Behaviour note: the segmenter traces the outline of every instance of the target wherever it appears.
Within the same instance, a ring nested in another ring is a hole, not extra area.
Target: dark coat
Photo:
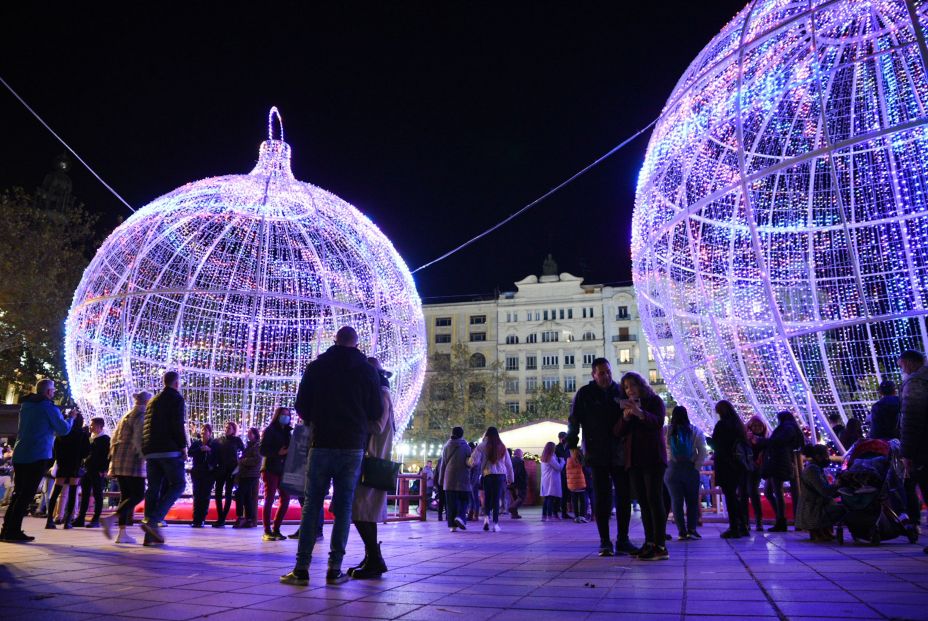
[[[110,436],[102,434],[90,441],[88,454],[84,461],[84,468],[89,472],[105,474],[109,467]]]
[[[199,477],[214,474],[218,468],[219,450],[219,443],[214,437],[207,442],[205,442],[201,439],[195,439],[190,446],[189,451],[192,461],[191,475]],[[201,450],[205,443],[210,449],[206,451]]]
[[[876,402],[871,408],[870,421],[870,437],[874,439],[880,439],[884,440],[899,439],[900,435],[900,421],[901,401],[899,397],[895,395],[885,396]]]
[[[902,456],[912,460],[919,465],[928,465],[928,365],[923,365],[903,382],[901,393],[901,444]]]
[[[710,443],[714,452],[713,463],[717,484],[721,486],[725,486],[738,484],[747,473],[742,464],[736,459],[735,452],[736,444],[747,440],[737,426],[731,422],[720,420],[714,427]]]
[[[304,423],[313,425],[312,448],[323,448],[363,450],[367,444],[369,424],[381,418],[383,411],[380,376],[357,348],[334,345],[306,367],[298,391],[295,406]]]
[[[145,455],[160,453],[179,453],[187,449],[188,442],[185,415],[185,401],[178,391],[173,388],[165,387],[162,391],[152,398],[147,404],[144,422],[142,448]]]
[[[238,465],[239,455],[245,448],[243,441],[240,437],[224,435],[218,439],[217,462],[218,468],[217,477],[221,477],[230,476],[235,470]]]
[[[512,461],[514,477],[512,487],[522,494],[527,493],[527,472],[523,459],[513,457]]]
[[[622,411],[617,401],[627,398],[624,392],[615,381],[605,390],[599,387],[594,380],[579,389],[573,401],[569,418],[567,444],[570,449],[578,448],[581,429],[583,433],[583,443],[584,463],[593,466],[624,466],[626,462],[625,455],[625,445],[614,435],[613,430],[622,416]]]
[[[763,466],[761,473],[763,477],[782,481],[786,481],[794,478],[794,452],[802,448],[805,443],[805,439],[799,426],[790,420],[778,425],[771,434],[765,445]]]
[[[244,450],[238,462],[239,471],[237,475],[239,479],[256,478],[260,476],[262,461],[260,450],[260,440],[256,441],[248,442],[245,446]]]
[[[57,463],[56,478],[73,478],[77,477],[83,460],[89,450],[89,435],[83,427],[83,418],[79,415],[74,420],[70,430],[67,434],[56,438],[54,442],[54,456]]]
[[[439,477],[442,482],[442,486],[445,491],[468,491],[472,490],[471,477],[471,470],[467,465],[467,461],[471,454],[471,450],[465,438],[449,439],[442,451],[441,466]]]
[[[644,418],[640,420],[637,416],[627,417],[622,417],[615,426],[613,432],[620,441],[625,443],[625,467],[649,470],[665,468],[667,464],[667,452],[663,430],[666,413],[666,409],[663,400],[655,394],[641,398],[640,407],[644,414]]]
[[[285,463],[286,459],[286,455],[280,455],[279,450],[285,447],[289,447],[292,430],[290,426],[283,426],[278,422],[273,422],[265,428],[260,441],[260,454],[264,457],[264,461],[261,471],[279,475],[283,473]]]

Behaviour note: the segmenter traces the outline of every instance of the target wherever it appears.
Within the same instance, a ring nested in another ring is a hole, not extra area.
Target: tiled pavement
[[[478,527],[454,534],[437,521],[380,526],[389,571],[381,581],[353,581],[334,587],[324,586],[325,554],[317,551],[307,589],[278,584],[278,576],[291,569],[296,541],[261,543],[259,530],[194,529],[178,524],[166,528],[167,546],[157,549],[113,545],[98,530],[44,531],[39,520],[27,519],[26,530],[39,538],[30,545],[0,544],[0,619],[11,621],[130,619],[253,621],[303,619],[400,618],[410,620],[602,621],[621,618],[649,621],[732,621],[740,617],[764,621],[780,619],[928,619],[928,556],[922,553],[927,537],[914,547],[901,538],[878,547],[818,545],[805,541],[804,534],[755,534],[749,539],[730,541],[718,538],[721,525],[705,525],[702,541],[670,543],[671,560],[649,563],[624,557],[598,558],[595,526],[569,522],[541,523],[537,512],[529,511],[522,521],[503,520],[501,533],[485,533]],[[360,541],[352,531],[346,565],[362,556]],[[632,537],[641,532],[636,520]]]

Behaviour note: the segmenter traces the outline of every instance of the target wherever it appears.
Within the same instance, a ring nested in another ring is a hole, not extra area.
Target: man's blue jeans
[[[364,450],[311,448],[308,457],[305,498],[301,516],[300,533],[296,558],[296,569],[308,569],[314,548],[323,503],[331,482],[333,489],[333,495],[330,509],[335,518],[330,540],[329,569],[340,569],[350,529],[352,504],[355,490],[359,479]]]
[[[183,492],[186,485],[184,469],[184,461],[178,457],[146,459],[148,486],[145,495],[145,520],[156,525],[163,521],[173,505]]]

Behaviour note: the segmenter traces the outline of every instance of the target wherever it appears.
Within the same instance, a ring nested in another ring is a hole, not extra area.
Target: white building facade
[[[633,371],[644,376],[659,393],[665,393],[666,389],[641,329],[633,286],[584,285],[582,278],[566,273],[529,276],[515,283],[516,290],[502,293],[494,300],[423,305],[427,328],[430,360],[435,353],[450,354],[452,343],[465,343],[473,356],[480,356],[472,366],[478,367],[499,361],[507,376],[500,398],[511,412],[533,412],[535,390],[558,386],[571,397],[579,387],[590,381],[592,360],[599,357],[606,357],[612,365],[614,377],[618,381],[623,373]],[[412,436],[421,422],[413,418]],[[419,410],[429,396],[424,394]]]

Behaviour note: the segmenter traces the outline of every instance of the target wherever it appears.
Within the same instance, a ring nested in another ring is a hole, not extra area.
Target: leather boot
[[[368,551],[366,561],[363,567],[356,570],[352,574],[352,579],[376,579],[380,578],[382,574],[388,571],[381,553],[381,542],[378,542],[377,547]]]
[[[355,572],[360,571],[358,570],[363,570],[366,565],[368,561],[368,554],[366,553],[362,560],[358,565],[354,567],[350,567],[347,571],[347,575],[354,577]]]

